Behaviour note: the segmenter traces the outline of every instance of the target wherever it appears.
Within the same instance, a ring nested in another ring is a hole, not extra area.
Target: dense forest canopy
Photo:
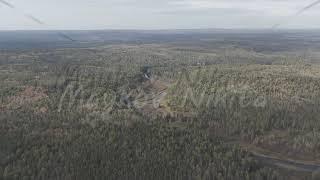
[[[83,33],[104,37],[97,41],[91,41],[86,44],[65,44],[59,40],[54,46],[41,46],[51,40],[51,31],[41,35],[48,37],[31,48],[11,47],[10,43],[1,44],[0,63],[0,179],[180,179],[316,179],[320,168],[320,125],[319,121],[320,79],[319,53],[317,51],[319,34],[308,32],[274,32],[270,34],[247,32],[175,32],[69,32],[74,38],[87,37]],[[35,32],[23,32],[16,38],[21,41]],[[0,37],[7,33],[1,32]],[[115,37],[114,42],[109,39]]]

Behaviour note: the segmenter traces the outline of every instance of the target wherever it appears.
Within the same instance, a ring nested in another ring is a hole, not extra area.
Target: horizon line
[[[249,30],[247,31],[254,30],[274,31],[291,30],[320,30],[320,27],[316,27],[318,28],[279,28],[275,29],[269,28],[160,28],[156,29],[132,28],[118,28],[98,29],[9,29],[1,30],[0,28],[0,32],[4,32],[21,31],[190,31],[216,30]]]

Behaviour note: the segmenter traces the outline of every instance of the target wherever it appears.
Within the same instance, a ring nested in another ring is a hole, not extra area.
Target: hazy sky
[[[294,18],[290,18],[290,22],[287,22],[288,18],[304,7],[316,0],[5,0],[17,8],[13,9],[0,4],[0,30],[25,29],[168,29],[201,28],[269,28],[280,22],[286,22],[282,28],[320,28],[320,5],[314,7]],[[29,14],[46,23],[45,25],[40,25],[25,16],[25,14]]]

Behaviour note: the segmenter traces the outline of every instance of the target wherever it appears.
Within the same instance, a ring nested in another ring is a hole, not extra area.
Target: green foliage
[[[101,123],[94,128],[87,125],[77,123],[76,116],[70,116],[68,121],[59,116],[31,117],[34,123],[23,120],[25,129],[18,129],[14,131],[4,130],[5,138],[12,138],[2,142],[4,147],[8,147],[13,144],[12,150],[8,149],[9,157],[4,166],[4,178],[13,179],[29,178],[34,179],[105,179],[184,179],[236,179],[255,179],[255,177],[264,177],[263,180],[277,177],[274,171],[262,168],[252,159],[248,153],[236,147],[225,146],[219,138],[212,137],[197,128],[183,130],[178,128],[171,128],[158,123],[147,124],[142,122],[134,123],[130,126],[117,125]],[[49,122],[61,119],[61,122]],[[10,120],[18,115],[11,115]],[[1,124],[7,122],[2,118]],[[22,138],[16,134],[22,134]],[[63,123],[71,122],[69,125]]]
[[[257,64],[273,64],[275,56],[263,55],[236,48],[206,52],[169,47],[137,46],[120,46],[86,49],[68,49],[41,51],[9,52],[0,59],[0,77],[1,81],[0,96],[0,178],[9,179],[228,179],[289,179],[280,170],[266,167],[249,153],[231,141],[236,137],[236,140],[254,140],[258,143],[279,137],[264,137],[275,129],[285,130],[289,134],[283,138],[286,145],[311,153],[316,153],[319,146],[319,87],[317,71],[319,67],[244,65],[212,65],[221,63],[230,64],[252,63]],[[174,113],[163,117],[156,112],[144,113],[120,102],[124,95],[128,95],[128,101],[134,99],[147,82],[142,75],[147,72],[156,79],[160,79],[169,84],[176,82],[169,90],[165,106]],[[33,94],[20,95],[27,87],[41,88],[47,97],[33,100]],[[10,108],[10,100],[17,98],[30,103],[22,103],[15,108]],[[302,101],[310,98],[313,103]],[[264,102],[256,101],[260,96]],[[187,115],[195,112],[196,116]]]
[[[199,119],[213,128],[221,131],[223,136],[239,136],[245,139],[254,140],[274,130],[295,131],[306,135],[303,137],[288,137],[287,142],[293,148],[299,148],[300,151],[316,152],[318,148],[318,137],[309,132],[320,132],[320,126],[319,120],[320,114],[319,104],[320,100],[320,77],[315,74],[316,70],[320,67],[296,66],[272,66],[250,65],[246,66],[224,65],[219,65],[198,69],[189,69],[182,73],[178,81],[170,90],[167,98],[168,106],[175,111],[196,112]]]

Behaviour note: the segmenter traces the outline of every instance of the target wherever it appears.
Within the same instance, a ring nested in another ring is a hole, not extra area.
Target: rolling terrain
[[[91,31],[85,32],[67,31],[77,42],[68,42],[63,39],[55,39],[55,32],[0,32],[0,58],[0,179],[105,179],[188,179],[318,179],[320,164],[320,132],[319,109],[320,97],[319,32],[295,31],[286,32],[202,30],[177,30],[173,31]]]

